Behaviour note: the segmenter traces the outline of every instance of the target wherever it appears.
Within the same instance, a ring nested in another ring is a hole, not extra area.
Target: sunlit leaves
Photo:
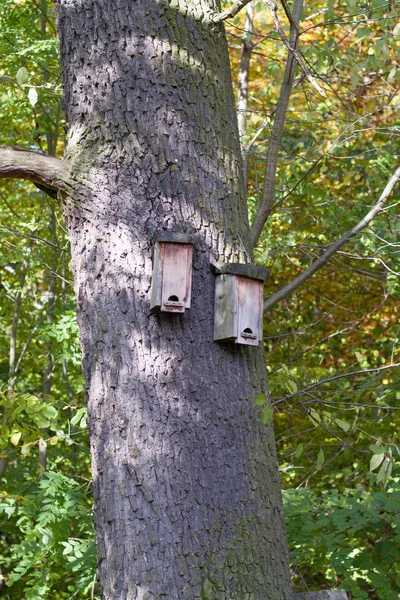
[[[43,427],[52,427],[56,420],[59,413],[49,399],[43,400],[36,395],[25,393],[9,395],[3,392],[0,396],[0,404],[3,414],[7,414],[7,419],[8,427],[1,428],[0,441],[0,447],[6,446],[8,436],[14,447],[18,445],[22,436],[22,442],[27,443],[36,442],[39,438],[39,429]],[[9,427],[12,433],[9,435]],[[37,427],[36,431],[33,426]]]
[[[83,489],[74,480],[54,471],[47,471],[40,481],[31,487],[27,495],[18,497],[18,503],[11,495],[0,496],[0,512],[13,519],[14,527],[20,532],[20,542],[15,544],[7,565],[9,594],[18,594],[18,589],[24,589],[23,596],[27,598],[63,598],[62,591],[68,585],[69,597],[78,591],[81,598],[89,597],[93,589],[93,572],[96,560],[92,524],[90,518],[90,507]],[[46,577],[43,579],[43,565],[46,565]],[[19,587],[25,579],[29,583],[23,587]],[[75,534],[72,539],[70,533],[72,525]]]
[[[71,420],[71,425],[79,425],[80,429],[85,429],[87,426],[87,411],[86,407],[82,407],[78,409],[74,415]]]
[[[87,447],[86,410],[83,405],[79,344],[69,266],[69,253],[65,228],[58,211],[58,205],[40,192],[31,184],[1,180],[0,187],[0,394],[0,458],[7,460],[0,499],[0,564],[10,600],[46,600],[76,597],[95,598],[94,583],[95,553],[93,539],[90,488],[90,461]],[[63,117],[60,107],[61,92],[58,59],[58,42],[54,37],[54,5],[25,0],[18,3],[4,0],[0,12],[0,117],[1,143],[19,145],[58,155],[63,153]],[[86,549],[73,565],[66,561],[61,543],[71,538],[71,527]],[[46,452],[48,472],[38,463],[39,449]],[[14,374],[11,378],[10,343],[15,347]],[[11,343],[13,314],[18,322]],[[16,313],[18,297],[22,303]],[[41,11],[48,8],[45,20]]]
[[[335,489],[318,492],[311,490],[287,490],[284,494],[286,520],[288,533],[291,544],[291,553],[296,573],[300,573],[302,577],[296,578],[301,590],[305,577],[309,586],[315,581],[315,588],[320,589],[321,575],[330,587],[340,588],[352,593],[352,598],[373,597],[379,600],[396,600],[400,590],[400,547],[398,542],[400,533],[400,489],[397,482],[387,491],[365,492],[361,490],[347,490],[342,494]]]

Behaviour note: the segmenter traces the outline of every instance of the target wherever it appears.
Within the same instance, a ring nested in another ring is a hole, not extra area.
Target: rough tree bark
[[[264,426],[253,399],[266,389],[263,351],[213,343],[214,277],[209,266],[212,259],[242,260],[248,235],[236,117],[223,26],[210,24],[217,7],[212,0],[157,1],[99,0],[57,0],[57,10],[69,135],[68,152],[74,196],[63,197],[71,240],[90,425],[100,583],[103,599],[254,599],[285,600],[291,595],[273,428]],[[192,309],[183,315],[150,314],[149,303],[152,263],[152,237],[156,229],[196,232]]]
[[[137,0],[56,0],[65,96],[64,105],[69,125],[66,163],[42,157],[32,172],[30,155],[9,148],[2,153],[24,162],[25,176],[51,191],[57,189],[69,227],[87,395],[92,457],[96,537],[99,555],[98,572],[103,600],[289,600],[291,591],[276,453],[272,425],[264,425],[255,397],[267,390],[263,349],[213,343],[214,277],[209,263],[216,260],[240,261],[247,259],[249,237],[237,124],[223,24],[212,22],[220,6],[213,0]],[[150,312],[153,233],[158,230],[194,232],[195,236],[192,308],[182,315]],[[18,164],[10,165],[9,176],[20,176]]]

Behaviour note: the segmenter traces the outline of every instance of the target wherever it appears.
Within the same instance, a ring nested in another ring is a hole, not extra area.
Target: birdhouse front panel
[[[152,287],[151,308],[157,308],[164,312],[183,313],[191,305],[191,288],[192,270],[193,248],[192,243],[182,243],[181,238],[185,241],[188,236],[180,234],[164,234],[169,239],[160,239],[155,241],[153,264]]]
[[[236,281],[238,302],[237,335],[237,343],[257,346],[262,337],[263,292],[264,282],[259,280],[240,276],[235,276]]]
[[[164,243],[160,242],[160,260],[163,272],[161,294],[162,298],[161,307],[161,311],[174,312],[184,312],[186,308],[190,308],[191,300],[192,259],[193,249],[192,244],[170,243]]]

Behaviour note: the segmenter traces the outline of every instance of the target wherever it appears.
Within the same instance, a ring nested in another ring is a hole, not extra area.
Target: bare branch
[[[291,22],[289,43],[290,47],[287,58],[285,71],[283,80],[268,148],[264,178],[264,186],[262,199],[253,223],[250,234],[252,246],[256,244],[268,217],[272,209],[274,197],[276,173],[278,155],[290,97],[293,85],[295,66],[295,58],[293,52],[296,48],[299,35],[299,27],[300,17],[303,5],[303,0],[295,0],[290,21]]]
[[[244,178],[244,186],[246,198],[248,191],[248,159],[249,155],[248,151],[246,152],[244,141],[246,132],[247,118],[247,112],[249,89],[249,77],[251,56],[254,48],[252,29],[253,29],[254,1],[251,0],[246,9],[246,17],[242,40],[241,54],[238,77],[238,102],[237,107],[240,142],[244,152],[243,168]]]
[[[58,159],[33,151],[21,148],[9,146],[0,146],[0,178],[14,178],[23,179],[31,181],[48,192],[56,192],[61,189],[68,187],[68,182],[70,170],[68,162]]]
[[[362,220],[328,248],[321,256],[302,273],[292,281],[268,299],[264,304],[264,311],[267,311],[295,290],[325,265],[334,254],[352,238],[365,228],[383,209],[384,205],[396,184],[400,179],[400,167],[398,167],[395,172],[389,180],[378,201]]]
[[[242,37],[242,42],[241,53],[238,77],[238,106],[237,104],[239,134],[242,142],[246,132],[248,95],[249,91],[249,73],[251,56],[254,46],[252,39],[253,18],[254,8],[254,4],[251,0],[246,10],[246,19]]]
[[[241,11],[251,0],[236,0],[232,6],[228,9],[220,13],[215,15],[211,20],[212,22],[217,23],[233,17]]]

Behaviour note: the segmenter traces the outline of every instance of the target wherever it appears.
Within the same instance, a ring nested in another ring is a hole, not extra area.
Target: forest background
[[[397,600],[400,596],[400,453],[398,442],[400,397],[399,376],[400,350],[398,313],[400,257],[398,195],[395,191],[378,217],[311,278],[264,314],[264,339],[279,456],[294,585],[298,591],[335,587],[347,590],[350,598]],[[226,20],[244,160],[246,166],[250,220],[269,186],[268,220],[255,249],[257,263],[272,269],[265,291],[267,299],[314,263],[328,246],[359,222],[378,198],[398,164],[399,132],[400,31],[399,2],[310,0],[302,9],[299,25],[292,21],[296,6],[253,1],[238,14]],[[0,595],[11,600],[98,598],[95,574],[96,555],[93,538],[90,461],[74,297],[70,272],[68,239],[56,200],[26,182],[0,181],[0,405],[3,413],[0,434]],[[45,0],[3,0],[0,12],[0,143],[40,150],[53,156],[63,156],[65,126],[53,5]],[[283,132],[278,132],[286,94],[288,101]],[[297,70],[290,86],[285,69],[289,63]],[[275,163],[272,186],[264,167]],[[296,57],[286,46],[296,36]],[[264,408],[264,421],[270,421],[270,409]]]

